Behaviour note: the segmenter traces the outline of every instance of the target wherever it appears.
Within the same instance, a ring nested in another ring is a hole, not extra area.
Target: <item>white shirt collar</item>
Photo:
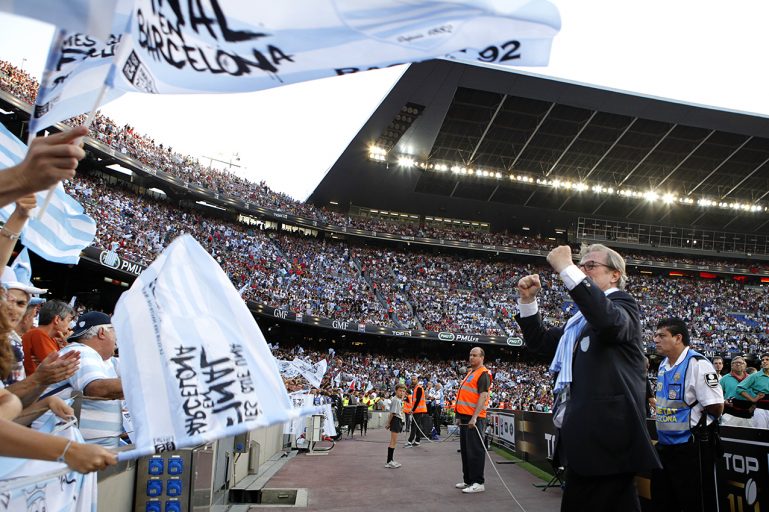
[[[665,359],[662,364],[665,368],[669,369],[681,363],[684,359],[688,353],[690,347],[686,346],[685,345],[684,349],[679,356],[674,364],[671,366],[668,358],[665,358]]]

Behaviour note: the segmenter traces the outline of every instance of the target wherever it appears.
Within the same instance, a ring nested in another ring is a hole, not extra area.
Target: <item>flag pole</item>
[[[102,85],[93,107],[89,113],[84,124],[87,129],[89,129],[95,117],[97,110],[103,99],[109,86],[105,81]],[[44,202],[37,215],[37,220],[42,219],[51,201],[56,188],[58,184],[50,188]],[[72,143],[78,145],[82,144],[83,139],[81,138]],[[34,134],[30,134],[30,143],[33,137],[34,139]]]

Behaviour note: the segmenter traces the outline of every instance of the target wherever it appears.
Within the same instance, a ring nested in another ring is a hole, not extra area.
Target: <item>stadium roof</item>
[[[319,207],[334,203],[490,222],[495,226],[513,229],[526,225],[543,233],[575,224],[577,216],[627,220],[635,222],[765,234],[769,232],[769,120],[764,117],[685,104],[512,72],[439,60],[412,65],[373,114],[308,199]]]

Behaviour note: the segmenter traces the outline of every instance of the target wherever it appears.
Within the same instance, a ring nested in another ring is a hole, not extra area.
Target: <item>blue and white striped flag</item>
[[[293,409],[276,363],[257,324],[230,280],[212,257],[189,235],[182,235],[171,243],[119,299],[112,322],[116,330],[125,399],[133,421],[135,450],[119,454],[122,460],[206,443],[266,426],[289,421],[302,413]],[[311,415],[312,409],[303,412]]]
[[[56,123],[92,110],[121,96],[123,92],[107,85],[107,78],[116,60],[123,34],[128,28],[133,0],[119,0],[110,33],[103,41],[85,33],[67,31],[60,28],[54,35],[30,120],[29,132],[33,134]]]
[[[32,18],[49,23],[73,32],[78,32],[90,35],[100,39],[106,39],[110,31],[114,14],[118,0],[57,0],[53,2],[49,0],[0,0],[0,11]]]
[[[52,200],[45,214],[41,219],[37,219],[34,210],[29,221],[21,233],[22,244],[46,260],[59,263],[77,264],[82,250],[93,242],[96,230],[96,223],[92,218],[85,214],[82,205],[64,191],[63,185],[59,183],[56,188]],[[0,124],[0,169],[21,163],[28,148],[7,129],[4,125]],[[0,220],[7,221],[16,206],[12,204],[0,209]],[[38,205],[42,205],[48,192],[47,190],[36,194]]]

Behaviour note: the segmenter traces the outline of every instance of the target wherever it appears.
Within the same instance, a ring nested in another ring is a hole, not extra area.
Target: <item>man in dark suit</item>
[[[548,254],[547,261],[560,276],[579,311],[563,327],[549,328],[543,324],[536,299],[541,286],[539,275],[524,276],[518,283],[519,313],[516,317],[528,348],[541,354],[555,355],[550,370],[557,374],[554,390],[556,397],[553,418],[559,433],[555,456],[567,469],[562,511],[641,511],[634,481],[636,472],[660,467],[645,426],[645,366],[637,302],[623,290],[626,279],[624,259],[617,252],[596,243],[584,249],[579,265],[574,265],[570,246],[559,246]]]

